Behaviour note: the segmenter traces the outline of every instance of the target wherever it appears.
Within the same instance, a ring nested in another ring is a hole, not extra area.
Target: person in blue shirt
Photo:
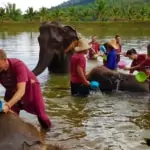
[[[112,70],[116,70],[117,68],[117,61],[116,63],[117,55],[116,50],[118,47],[115,41],[116,40],[112,40],[108,42],[107,43],[107,60],[106,67]]]

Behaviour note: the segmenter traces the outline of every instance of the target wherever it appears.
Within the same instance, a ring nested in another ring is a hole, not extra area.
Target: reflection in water
[[[49,75],[47,70],[37,77],[40,81],[43,92],[44,97],[46,104],[47,111],[49,115],[53,122],[53,127],[50,133],[47,134],[46,141],[48,143],[59,142],[65,146],[71,149],[82,150],[124,150],[138,150],[149,149],[146,145],[141,144],[140,132],[142,128],[150,128],[150,117],[149,113],[150,107],[149,94],[140,94],[124,92],[118,92],[111,95],[103,95],[99,92],[91,95],[87,98],[74,98],[70,96],[69,81],[68,76],[61,76]],[[37,42],[38,33],[31,32],[33,33],[22,32],[14,36],[8,36],[6,32],[5,35],[0,34],[0,47],[4,49],[7,53],[9,57],[14,57],[18,58],[22,60],[28,65],[30,69],[33,69],[37,63],[38,59],[39,49],[38,40]],[[132,47],[136,48],[140,52],[146,52],[146,46],[149,41],[149,37],[122,37],[123,47],[123,51],[127,50]],[[87,68],[87,72],[96,65],[100,65],[102,61],[100,57],[100,61],[88,61]],[[24,112],[21,114],[29,119],[32,123],[37,124],[37,121],[34,116],[30,116]],[[103,42],[113,37],[106,36],[98,40]],[[3,96],[4,90],[1,86],[0,91],[0,96]],[[122,58],[129,64],[131,61],[126,58]]]

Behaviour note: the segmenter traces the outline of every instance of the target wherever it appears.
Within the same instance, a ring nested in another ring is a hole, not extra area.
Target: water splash
[[[116,81],[117,85],[116,83],[116,92],[120,91],[119,90],[120,85],[121,81],[122,80],[118,79]]]

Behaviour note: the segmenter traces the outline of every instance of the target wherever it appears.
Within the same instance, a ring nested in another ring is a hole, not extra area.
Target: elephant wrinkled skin
[[[99,82],[100,84],[100,90],[103,92],[110,92],[117,89],[117,84],[119,80],[120,83],[118,87],[118,90],[122,91],[137,92],[149,92],[149,86],[148,82],[145,82],[141,83],[137,82],[134,75],[129,74],[125,74],[118,72],[113,71],[103,66],[98,66],[94,68],[88,73],[87,78],[90,81],[95,80]]]
[[[76,31],[70,26],[63,26],[55,22],[46,22],[40,25],[40,34],[38,38],[38,40],[40,48],[38,64],[36,66],[33,70],[33,72],[36,76],[42,73],[45,69],[47,66],[51,73],[58,73],[56,74],[68,73],[68,69],[70,57],[72,54],[71,50],[65,53],[65,51],[71,44],[76,42],[78,41],[78,37]]]
[[[49,146],[44,145],[43,139],[39,131],[32,125],[28,123],[26,123],[22,120],[16,115],[10,112],[6,114],[4,113],[0,113],[0,150],[62,150],[62,149],[56,146],[49,145]]]

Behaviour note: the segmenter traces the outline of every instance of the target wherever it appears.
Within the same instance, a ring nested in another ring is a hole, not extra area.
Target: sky
[[[57,5],[62,3],[63,2],[68,0],[0,0],[0,7],[4,7],[6,3],[7,5],[8,1],[10,3],[15,3],[17,8],[19,8],[23,11],[21,12],[25,12],[25,9],[26,11],[28,7],[32,7],[36,10],[37,10],[42,7],[46,7],[49,8],[53,6],[57,6]]]

